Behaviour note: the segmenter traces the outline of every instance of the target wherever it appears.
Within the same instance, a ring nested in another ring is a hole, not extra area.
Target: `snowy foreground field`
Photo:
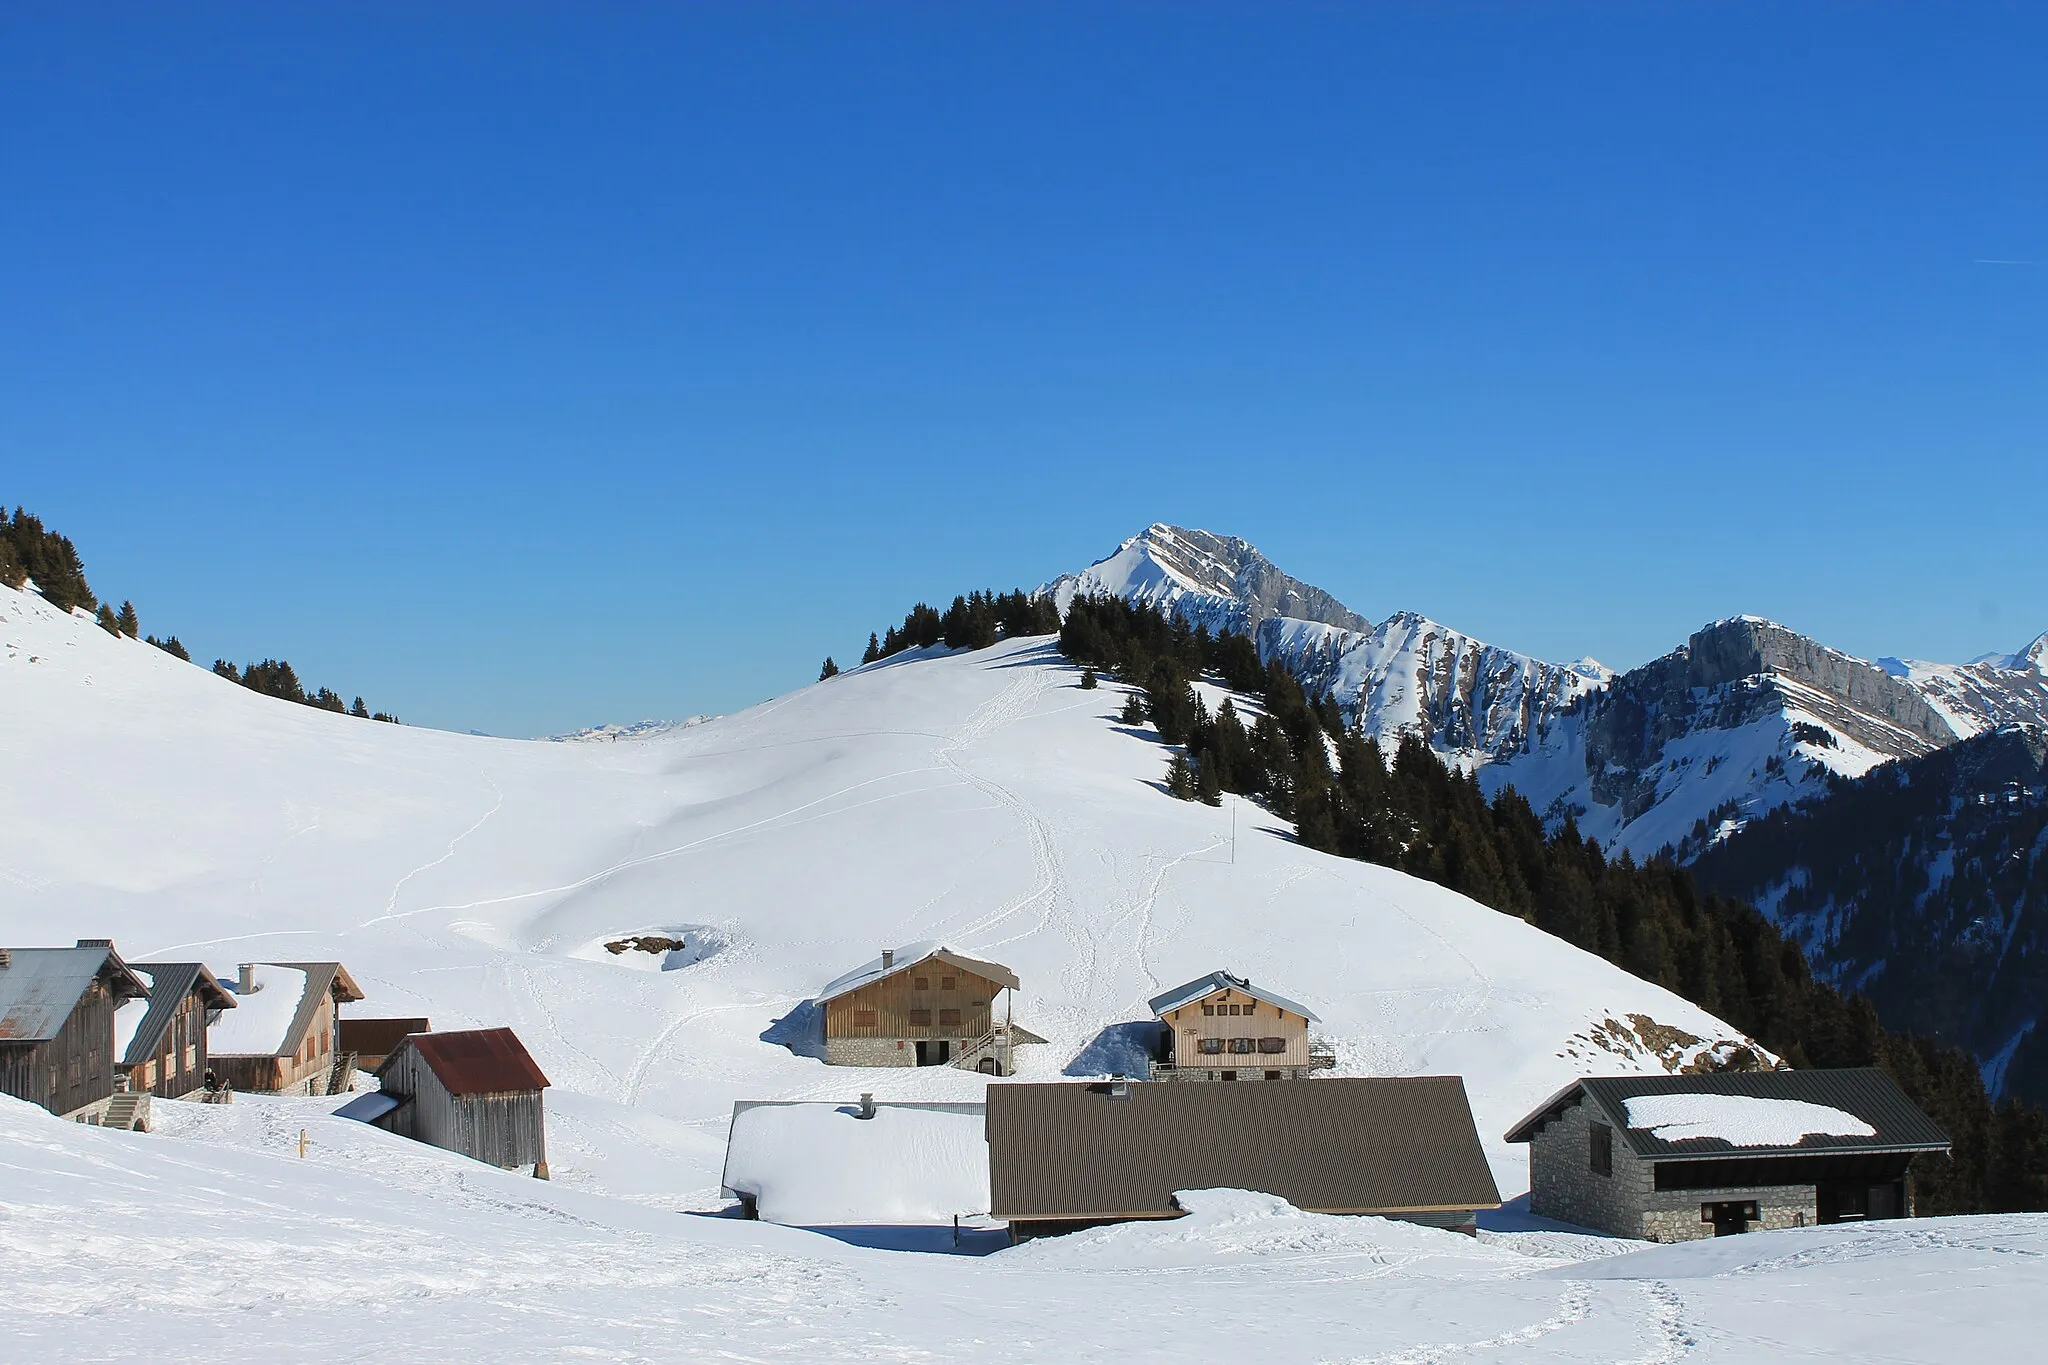
[[[1347,1074],[1463,1074],[1502,1192],[1526,1189],[1525,1153],[1499,1138],[1528,1109],[1578,1074],[1652,1070],[1741,1037],[1688,1003],[1464,898],[1393,872],[1300,850],[1256,807],[1209,809],[1165,797],[1159,746],[1112,723],[1120,691],[1086,691],[1045,640],[948,657],[895,659],[700,726],[601,742],[523,743],[380,725],[275,702],[0,588],[0,943],[23,946],[111,936],[130,960],[341,960],[369,994],[354,1015],[429,1015],[437,1027],[513,1026],[547,1073],[551,1184],[510,1176],[326,1115],[335,1101],[240,1099],[228,1109],[159,1103],[156,1134],[99,1133],[0,1101],[0,1360],[376,1355],[389,1359],[1147,1359],[1231,1351],[1255,1360],[1706,1359],[1940,1360],[2011,1354],[2048,1324],[2048,1220],[2011,1219],[1809,1230],[1655,1251],[1549,1231],[1460,1238],[1395,1224],[1302,1216],[1244,1195],[1197,1196],[1197,1215],[1167,1227],[1126,1227],[966,1259],[858,1249],[806,1232],[684,1214],[713,1208],[734,1099],[979,1099],[988,1079],[960,1071],[831,1069],[774,1043],[778,1019],[883,947],[930,939],[1011,966],[1024,982],[1016,1018],[1051,1042],[1019,1051],[1024,1080],[1134,1067],[1113,1039],[1153,992],[1222,967],[1315,1008]],[[605,940],[648,930],[684,937],[690,950],[667,958],[605,952]]]
[[[152,1135],[82,1130],[0,1099],[0,1254],[11,1310],[0,1324],[0,1356],[9,1360],[262,1359],[736,1361],[937,1361],[970,1358],[1076,1362],[1229,1357],[1263,1362],[1606,1361],[1983,1361],[2027,1359],[2038,1342],[2048,1217],[1948,1220],[1810,1229],[1656,1249],[1561,1233],[1447,1233],[1379,1220],[1302,1215],[1264,1196],[1222,1191],[1189,1196],[1194,1215],[1167,1226],[1125,1226],[1021,1246],[980,1260],[861,1249],[774,1225],[674,1215],[493,1170],[326,1114],[333,1101],[241,1099],[232,1109],[174,1106],[170,1131]],[[300,1129],[310,1132],[308,1156],[295,1156]]]

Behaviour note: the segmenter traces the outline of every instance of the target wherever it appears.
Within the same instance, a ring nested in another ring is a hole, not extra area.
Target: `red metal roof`
[[[412,1045],[451,1094],[459,1095],[538,1090],[550,1083],[510,1028],[416,1034],[408,1036],[399,1046]]]

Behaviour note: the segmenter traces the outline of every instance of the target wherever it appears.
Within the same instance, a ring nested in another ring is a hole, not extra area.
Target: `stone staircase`
[[[101,1110],[96,1121],[98,1126],[145,1132],[149,1131],[151,1095],[147,1092],[122,1092],[112,1096]]]
[[[1010,1032],[1005,1026],[998,1025],[979,1038],[962,1046],[951,1059],[952,1066],[971,1071],[986,1071],[1004,1077],[1013,1073]],[[983,1063],[992,1062],[992,1066]]]
[[[354,1052],[334,1053],[334,1062],[325,1091],[328,1096],[349,1093],[353,1085],[353,1080],[360,1054]]]

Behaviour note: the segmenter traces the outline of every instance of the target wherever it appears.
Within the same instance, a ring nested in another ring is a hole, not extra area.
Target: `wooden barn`
[[[949,1065],[1001,1076],[1013,1074],[1013,1047],[1045,1040],[1013,1024],[1010,994],[1019,988],[1018,978],[1005,966],[959,955],[942,945],[927,944],[882,952],[880,957],[826,985],[814,1002],[822,1015],[826,1062],[833,1065],[887,1067]]]
[[[504,1168],[533,1167],[536,1177],[547,1179],[542,1091],[550,1084],[511,1029],[495,1029],[415,1034],[402,1037],[377,1072],[383,1088],[381,1095],[365,1095],[349,1107],[381,1100],[380,1113],[359,1115],[388,1131]]]
[[[149,984],[148,999],[124,1002],[115,1016],[119,1056],[115,1065],[130,1092],[147,1092],[161,1098],[179,1098],[200,1087],[211,1064],[208,1043],[209,1026],[226,1010],[236,1007],[236,999],[202,963],[136,963],[131,969]]]
[[[338,1048],[339,1007],[366,997],[340,962],[284,962],[241,964],[232,988],[238,1007],[215,1021],[210,1031],[209,1044],[213,1068],[223,1082],[237,1090],[289,1094],[342,1093],[353,1076],[353,1062]]]
[[[1160,1056],[1151,1067],[1153,1080],[1220,1081],[1305,1079],[1315,1070],[1335,1066],[1335,1055],[1310,1041],[1309,1026],[1318,1017],[1306,1007],[1241,977],[1219,970],[1153,998],[1147,1003],[1162,1024]]]
[[[60,1117],[97,1120],[116,1094],[115,1014],[122,1002],[147,998],[147,986],[125,964],[109,940],[79,940],[74,948],[0,948],[0,1092],[41,1106]]]
[[[398,1042],[408,1035],[432,1031],[428,1018],[351,1018],[341,1020],[339,1049],[342,1053],[354,1055],[358,1068],[367,1071],[375,1072],[395,1049]]]

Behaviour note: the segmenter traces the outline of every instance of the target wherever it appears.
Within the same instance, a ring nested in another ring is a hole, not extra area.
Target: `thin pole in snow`
[[[1230,863],[1234,866],[1236,861],[1237,841],[1237,820],[1238,800],[1233,796],[1231,808],[1232,823],[1231,830],[1231,850]]]

